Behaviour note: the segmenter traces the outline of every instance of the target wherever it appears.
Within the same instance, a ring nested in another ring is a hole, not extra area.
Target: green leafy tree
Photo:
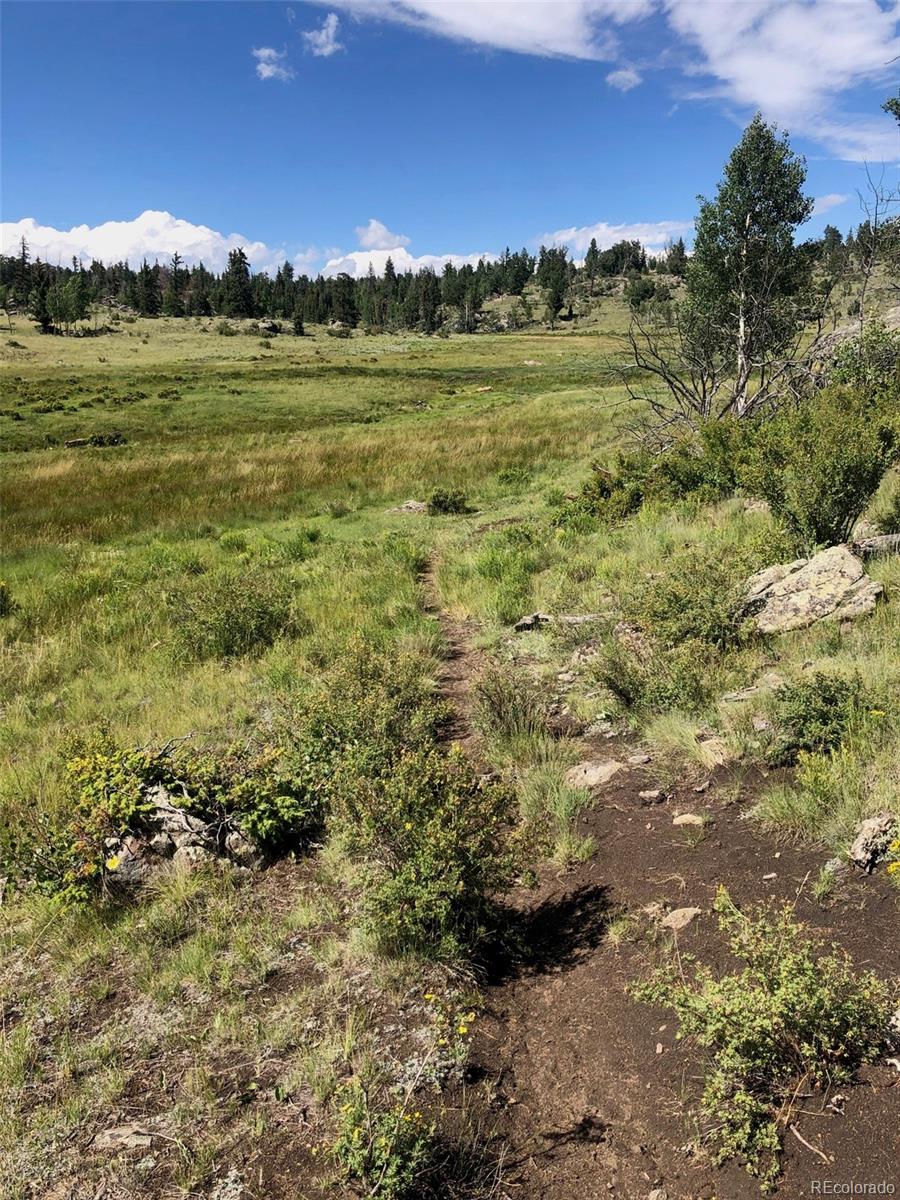
[[[807,173],[804,160],[793,153],[787,139],[757,113],[729,158],[714,200],[701,199],[693,255],[687,273],[688,301],[702,318],[713,350],[732,358],[734,378],[732,408],[739,417],[752,409],[751,378],[786,349],[803,319],[809,260],[794,243],[794,231],[811,215],[813,200],[802,193]]]

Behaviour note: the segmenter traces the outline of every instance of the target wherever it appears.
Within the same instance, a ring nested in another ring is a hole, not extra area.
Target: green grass
[[[486,760],[515,785],[524,822],[541,832],[546,854],[562,867],[590,856],[595,847],[578,829],[590,797],[563,780],[579,749],[548,722],[553,699],[586,724],[606,719],[652,748],[664,773],[707,772],[724,760],[761,763],[767,747],[753,720],[771,714],[765,694],[737,707],[719,698],[772,670],[791,680],[812,669],[864,675],[873,696],[892,697],[900,684],[899,566],[895,559],[872,564],[888,602],[845,632],[826,625],[776,639],[713,648],[694,665],[698,687],[660,710],[627,708],[604,685],[603,656],[617,621],[630,618],[681,555],[699,551],[727,562],[774,539],[770,520],[735,501],[646,508],[618,528],[556,523],[562,501],[624,437],[629,414],[621,392],[600,382],[603,357],[618,351],[625,315],[621,303],[606,297],[581,331],[464,337],[274,338],[269,352],[252,337],[223,338],[193,322],[139,321],[108,338],[45,338],[16,326],[21,351],[1,345],[3,570],[13,607],[0,621],[0,841],[8,854],[17,834],[61,812],[65,740],[104,725],[122,746],[159,745],[184,735],[213,748],[271,726],[361,639],[374,647],[411,652],[432,678],[444,648],[440,627],[427,608],[422,568],[431,559],[441,606],[469,626],[485,665],[484,705],[475,714]],[[174,1116],[173,1140],[159,1147],[166,1187],[202,1190],[230,1158],[235,1138],[285,1137],[282,1105],[311,1087],[324,1113],[343,1076],[387,1050],[359,1012],[358,979],[372,980],[366,1004],[393,1013],[401,997],[421,993],[431,967],[412,957],[386,962],[354,923],[359,873],[332,842],[270,887],[267,875],[242,885],[216,875],[163,877],[149,901],[133,909],[62,910],[38,894],[7,898],[0,912],[0,1000],[14,1016],[0,1039],[1,1188],[19,1200],[81,1168],[80,1154],[111,1109],[143,1104]],[[886,703],[858,737],[767,792],[757,810],[764,821],[840,848],[859,818],[882,808],[900,813],[900,720]],[[410,517],[387,511],[408,498],[426,500],[436,488],[465,490],[472,513]],[[600,614],[596,623],[515,636],[511,623],[533,610]],[[122,447],[65,449],[62,440],[117,429],[129,439]],[[290,1162],[308,1153],[319,1129],[290,1144]],[[897,489],[888,479],[872,510],[883,510]]]

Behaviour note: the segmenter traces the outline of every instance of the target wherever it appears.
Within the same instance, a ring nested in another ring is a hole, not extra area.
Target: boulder
[[[608,782],[619,772],[625,768],[625,764],[617,760],[591,760],[576,765],[569,769],[565,776],[565,782],[568,786],[592,789],[602,786]]]
[[[661,923],[662,927],[666,928],[676,933],[687,927],[702,911],[699,907],[682,907],[671,911],[662,919]]]
[[[550,614],[539,612],[525,615],[516,622],[513,627],[515,632],[523,632],[536,630],[550,623],[553,619]]]
[[[804,628],[820,620],[843,621],[872,612],[883,586],[866,576],[862,560],[849,547],[842,545],[827,549],[809,559],[798,559],[788,564],[773,566],[753,575],[745,584],[743,616],[751,618],[761,633],[778,633]]]
[[[882,813],[865,820],[858,826],[852,843],[848,852],[848,856],[851,862],[864,871],[870,872],[887,856],[889,845],[900,832],[900,823],[896,817],[887,813]]]

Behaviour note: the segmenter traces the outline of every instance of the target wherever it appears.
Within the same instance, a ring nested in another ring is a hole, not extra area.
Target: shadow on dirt
[[[598,885],[586,885],[560,898],[548,898],[530,911],[507,912],[504,943],[487,966],[487,983],[493,986],[518,978],[570,969],[588,952],[598,946],[603,939],[611,914],[608,888]]]

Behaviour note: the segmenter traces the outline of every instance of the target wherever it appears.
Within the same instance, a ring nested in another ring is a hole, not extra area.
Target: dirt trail
[[[679,946],[719,968],[728,961],[711,909],[717,885],[725,884],[739,904],[774,898],[796,902],[799,917],[846,947],[860,966],[875,967],[882,975],[900,975],[897,892],[878,878],[842,877],[833,905],[825,910],[811,899],[809,886],[827,855],[774,840],[745,818],[762,778],[719,771],[701,792],[695,779],[669,787],[650,805],[640,792],[664,788],[651,763],[623,771],[597,795],[597,805],[583,817],[581,833],[594,835],[599,849],[593,860],[561,874],[544,868],[537,887],[511,897],[528,951],[528,961],[498,965],[486,991],[486,1010],[474,1046],[475,1075],[488,1085],[497,1132],[508,1144],[505,1193],[511,1200],[646,1200],[656,1188],[669,1200],[757,1200],[760,1188],[738,1165],[717,1168],[691,1154],[692,1116],[701,1087],[702,1051],[676,1041],[673,1015],[633,1001],[626,986],[647,968],[648,945],[607,936],[613,916],[649,905],[700,907],[702,913],[678,936]],[[900,1190],[900,1073],[888,1065],[865,1070],[858,1086],[841,1089],[846,1103],[829,1110],[820,1096],[810,1096],[797,1119],[798,1131],[818,1154],[787,1133],[782,1177],[775,1195],[787,1200],[818,1194],[813,1180],[891,1182]],[[451,652],[440,685],[459,715],[452,737],[472,747],[468,717],[471,682],[483,659],[470,643],[475,629],[441,611],[432,566],[424,578],[428,607],[439,619]],[[583,758],[625,758],[631,748],[609,740],[582,741]],[[673,826],[673,816],[686,811],[705,818],[704,828]]]
[[[445,730],[445,736],[461,745],[468,752],[474,752],[475,735],[469,719],[472,701],[472,685],[482,669],[483,656],[472,644],[477,628],[474,623],[454,618],[441,605],[436,578],[437,562],[431,558],[422,576],[425,610],[438,621],[446,643],[447,652],[437,677],[441,695],[451,706],[454,714]]]

